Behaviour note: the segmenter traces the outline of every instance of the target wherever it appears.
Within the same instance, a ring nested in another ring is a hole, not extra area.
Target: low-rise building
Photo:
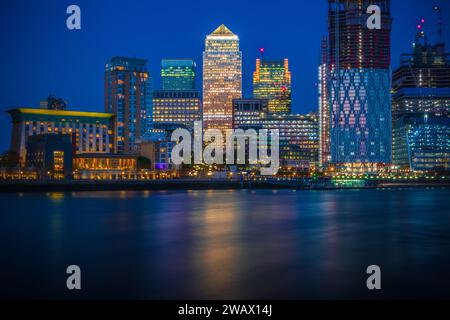
[[[34,136],[30,136],[27,141],[26,154],[26,168],[32,171],[35,171],[40,179],[56,179],[54,180],[68,179],[72,179],[72,169],[73,153],[71,139],[70,135],[46,134],[41,134]]]
[[[114,133],[114,115],[110,113],[87,112],[77,111],[54,110],[25,108],[19,108],[6,111],[10,114],[12,121],[12,130],[11,151],[19,154],[21,166],[25,165],[27,143],[29,138],[37,135],[54,134],[69,135],[76,154],[93,153],[102,153],[106,154],[115,152],[116,148]]]

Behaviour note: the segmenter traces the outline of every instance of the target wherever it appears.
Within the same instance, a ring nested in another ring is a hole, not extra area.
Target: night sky
[[[193,58],[197,62],[198,84],[200,90],[202,58],[205,36],[223,23],[240,37],[240,44],[243,55],[243,95],[250,98],[252,89],[252,77],[259,48],[264,46],[266,59],[289,58],[293,81],[293,113],[304,113],[317,110],[317,91],[316,87],[321,37],[327,34],[327,0],[308,0],[263,1],[259,0],[197,1],[110,0],[106,1],[82,0],[65,1],[49,0],[15,0],[2,3],[0,13],[1,66],[0,123],[0,153],[9,149],[11,126],[9,116],[3,111],[15,107],[38,107],[40,100],[45,98],[51,93],[68,101],[69,107],[89,111],[103,111],[103,75],[105,62],[116,55],[144,58],[149,59],[149,70],[154,79],[154,88],[160,88],[160,62],[162,58]],[[436,38],[437,19],[432,10],[433,3],[440,4],[444,8],[445,40],[450,44],[450,20],[445,18],[450,14],[450,0],[392,0],[392,15],[394,19],[392,38],[392,58],[393,68],[397,67],[400,53],[411,51],[417,22],[423,15],[427,20],[426,30],[432,42]],[[82,14],[82,30],[72,32],[66,28],[66,8],[72,4],[80,5]]]

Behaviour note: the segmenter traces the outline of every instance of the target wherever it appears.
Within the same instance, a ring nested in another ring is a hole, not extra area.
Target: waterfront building
[[[291,113],[291,73],[289,70],[289,65],[288,58],[280,61],[268,61],[257,59],[256,62],[256,69],[253,76],[253,98],[268,99],[269,113]]]
[[[43,134],[70,134],[75,153],[110,153],[115,151],[114,126],[114,114],[108,113],[57,110],[22,108],[18,108],[7,111],[10,115],[12,119],[12,130],[11,151],[19,154],[21,166],[25,163],[27,142],[30,137]]]
[[[80,154],[73,157],[74,179],[79,180],[140,180],[153,178],[152,171],[150,168],[144,169],[139,168],[139,155],[135,154],[131,155],[117,154]]]
[[[266,118],[268,111],[268,107],[269,101],[266,99],[234,99],[233,102],[234,113],[233,116],[233,128],[236,129],[250,129],[248,128],[258,129],[262,128],[262,119]]]
[[[319,102],[319,135],[320,139],[319,144],[319,165],[323,167],[324,166],[331,161],[331,139],[330,135],[331,125],[331,116],[329,100],[329,83],[330,83],[328,59],[328,38],[323,36],[321,44],[321,56],[319,70],[318,88]]]
[[[449,126],[450,112],[450,54],[445,51],[445,43],[441,42],[434,45],[429,44],[423,27],[419,24],[412,53],[400,55],[400,67],[393,72],[392,96],[393,116],[393,162],[400,170],[419,171],[438,171],[449,170],[450,162],[449,158],[450,130]]]
[[[193,59],[163,59],[162,62],[161,72],[162,82],[162,89],[171,91],[178,90],[188,91],[192,91],[196,90],[196,75],[195,71],[196,65]]]
[[[233,123],[233,108],[232,99],[242,98],[242,54],[239,48],[239,37],[230,31],[225,25],[221,25],[212,33],[206,37],[205,46],[205,50],[203,53],[203,125],[205,129],[219,129],[221,130],[232,129]]]
[[[261,120],[263,129],[279,129],[280,153],[280,162],[282,166],[302,168],[306,170],[310,169],[310,167],[318,162],[319,140],[319,121],[317,113],[312,113],[305,115],[283,114],[270,114],[265,118]]]
[[[139,151],[141,155],[152,158],[153,169],[163,171],[174,171],[180,168],[172,162],[172,150],[176,143],[176,142],[171,141],[172,133],[178,129],[186,129],[193,133],[193,128],[181,124],[169,123],[155,123],[152,131],[148,134],[143,142],[139,146]]]
[[[120,57],[114,57],[106,64],[105,71],[105,111],[116,115],[115,120],[115,135],[117,142],[117,152],[123,154],[128,154],[136,152],[136,145],[151,128],[152,124],[152,80],[147,69],[147,60],[143,59]]]
[[[72,163],[73,159],[72,140],[70,134],[54,134],[42,134],[31,136],[27,139],[26,151],[26,168],[35,171],[40,179],[56,179],[54,180],[69,179],[72,177]]]
[[[364,0],[329,0],[329,47],[328,56],[330,74],[329,83],[329,96],[331,116],[330,132],[331,148],[331,162],[336,163],[381,163],[390,164],[392,155],[391,146],[392,135],[390,90],[391,86],[390,61],[390,39],[392,20],[390,13],[390,0],[378,0],[374,1]],[[366,24],[368,16],[366,10],[371,5],[378,5],[381,10],[381,29],[369,29]]]
[[[396,127],[394,131],[394,138],[396,146],[394,150],[394,164],[400,167],[398,169],[406,169],[413,172],[423,172],[436,171],[441,172],[446,171],[450,171],[450,117],[437,116],[424,113],[408,113],[401,116],[396,119]]]

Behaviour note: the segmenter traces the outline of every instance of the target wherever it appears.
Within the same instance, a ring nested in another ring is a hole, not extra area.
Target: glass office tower
[[[401,54],[400,67],[393,74],[392,96],[393,112],[393,162],[400,170],[417,171],[450,171],[450,57],[450,53],[446,53],[445,46],[443,42],[432,45],[428,43],[426,34],[423,28],[418,28],[412,54]]]
[[[181,125],[188,128],[194,128],[194,121],[202,121],[200,92],[196,90],[195,75],[195,62],[191,59],[163,59],[161,67],[162,81],[162,90],[154,91],[153,96],[153,123],[160,125],[164,124],[171,125]]]
[[[231,32],[225,25],[221,25],[212,33],[206,37],[205,48],[203,55],[203,124],[205,129],[219,129],[221,130],[232,129],[233,123],[233,107],[232,100],[237,99],[242,97],[242,54],[239,48],[239,40],[238,36]]]
[[[390,0],[329,0],[329,66],[330,70],[329,91],[331,118],[330,130],[331,146],[331,161],[335,163],[390,164],[392,155],[391,148],[391,102],[390,98],[391,82],[390,59],[390,37],[392,21],[390,14]],[[378,5],[381,10],[381,29],[369,29],[366,24],[369,16],[366,11],[370,5]]]
[[[291,113],[291,73],[289,70],[288,58],[280,61],[265,61],[257,58],[256,63],[256,69],[253,78],[253,98],[264,99],[269,100],[269,113]]]
[[[195,71],[196,65],[193,59],[163,59],[162,62],[161,72],[162,80],[162,90],[195,90],[196,86],[195,82],[196,76]]]

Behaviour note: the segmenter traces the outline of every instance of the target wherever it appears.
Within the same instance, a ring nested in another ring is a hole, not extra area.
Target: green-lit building
[[[259,99],[268,99],[269,103],[268,107],[270,113],[286,114],[291,113],[291,73],[289,70],[288,58],[280,61],[268,61],[257,59],[256,62],[256,69],[253,78],[253,97]]]
[[[19,108],[6,111],[10,114],[12,121],[12,130],[11,151],[19,154],[21,164],[24,164],[26,156],[26,149],[29,137],[46,134],[56,134],[71,135],[73,148],[75,153],[112,153],[116,151],[116,145],[114,133],[114,114],[108,113],[56,110],[25,108]]]
[[[200,92],[196,90],[195,75],[195,61],[188,59],[163,59],[161,68],[162,82],[162,90],[156,90],[153,94],[153,123],[164,125],[180,125],[192,128],[195,121],[202,121]]]
[[[163,59],[162,62],[161,74],[162,78],[162,90],[182,90],[184,91],[195,90],[195,71],[196,65],[193,59]]]

